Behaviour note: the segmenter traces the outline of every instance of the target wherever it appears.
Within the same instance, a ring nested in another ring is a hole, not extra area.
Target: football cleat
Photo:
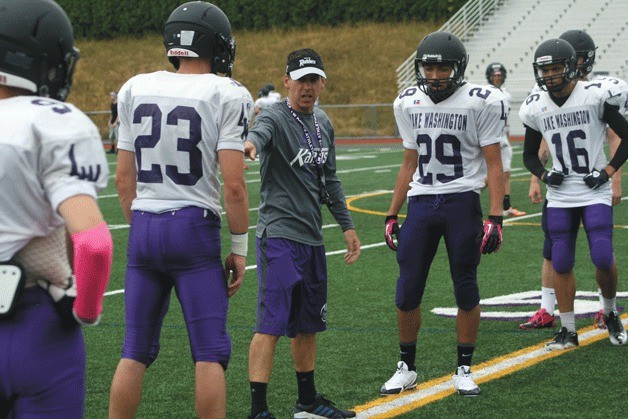
[[[607,328],[606,324],[604,320],[603,310],[601,308],[596,314],[594,318],[593,324],[595,328],[606,330]]]
[[[628,336],[619,316],[618,312],[615,310],[610,312],[608,316],[603,316],[606,325],[608,329],[609,334],[609,338],[612,344],[616,346],[626,345],[628,342]]]
[[[263,411],[258,413],[254,416],[249,416],[248,419],[275,419],[275,416],[267,410],[265,410]]]
[[[523,211],[521,211],[513,207],[511,207],[504,211],[503,212],[503,216],[505,217],[509,217],[509,216],[513,217],[517,217],[526,215],[527,213]]]
[[[406,363],[400,360],[397,365],[397,369],[393,376],[381,387],[380,394],[383,395],[398,394],[405,390],[414,389],[417,385],[417,375],[416,371],[410,371]]]
[[[458,394],[469,397],[476,396],[480,394],[480,388],[476,384],[471,376],[470,366],[458,366],[456,373],[452,376],[452,380],[454,387]]]
[[[313,403],[309,405],[303,405],[297,402],[294,411],[294,419],[308,419],[331,418],[337,419],[346,418],[351,418],[356,417],[356,412],[349,410],[345,410],[337,408],[332,401],[322,394],[317,394]]]
[[[563,350],[579,346],[578,336],[576,332],[569,332],[566,327],[562,327],[559,332],[555,334],[554,340],[547,343],[545,347],[547,351],[559,350]]]
[[[527,322],[519,325],[519,328],[523,330],[529,330],[543,328],[550,328],[555,326],[554,316],[549,314],[545,309],[542,308],[534,314]]]

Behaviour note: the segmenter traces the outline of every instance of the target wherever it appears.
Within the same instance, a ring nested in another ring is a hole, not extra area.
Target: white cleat
[[[405,390],[414,389],[417,385],[417,375],[416,371],[410,371],[406,363],[400,360],[397,365],[397,369],[393,376],[381,387],[380,394],[383,395],[398,394]]]
[[[471,376],[470,367],[468,366],[458,366],[456,373],[452,376],[452,380],[454,387],[458,394],[469,397],[476,396],[480,394],[480,388],[476,385]]]

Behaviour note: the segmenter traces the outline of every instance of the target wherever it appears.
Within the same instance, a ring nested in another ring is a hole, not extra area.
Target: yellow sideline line
[[[433,402],[441,400],[455,393],[452,385],[448,384],[451,379],[451,375],[446,375],[423,383],[414,390],[396,395],[382,397],[352,409],[359,413],[366,412],[359,417],[379,418],[391,418],[414,410]],[[550,359],[560,356],[568,352],[590,345],[607,337],[607,332],[597,329],[593,325],[578,330],[579,336],[583,338],[579,342],[579,346],[568,350],[545,352],[526,360],[517,361],[516,358],[523,356],[530,355],[535,351],[544,350],[545,342],[522,349],[490,360],[473,367],[473,373],[481,376],[474,381],[479,384],[495,380]],[[430,390],[437,390],[434,394],[421,397],[418,393],[422,391],[430,393]],[[498,368],[493,372],[482,375],[484,371],[493,368]],[[448,386],[440,391],[434,387],[446,385]],[[499,363],[512,364],[504,367],[497,367]],[[367,414],[370,409],[377,409],[374,414]],[[621,316],[625,323],[628,318],[627,314]],[[380,414],[376,412],[381,409],[386,410]],[[406,402],[402,402],[404,398],[410,399]],[[580,336],[586,334],[587,332],[591,336]],[[386,411],[387,405],[392,407]],[[398,407],[393,407],[398,404]]]

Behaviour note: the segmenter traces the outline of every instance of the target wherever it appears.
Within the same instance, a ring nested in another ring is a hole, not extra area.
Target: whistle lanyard
[[[315,113],[312,113],[316,136],[316,139],[318,143],[319,150],[316,154],[314,142],[311,135],[305,124],[295,111],[291,106],[290,98],[286,98],[286,103],[289,110],[294,119],[301,125],[308,147],[314,158],[317,174],[317,178],[319,186],[320,203],[331,205],[332,201],[326,189],[323,179],[323,172],[322,168],[323,164],[323,145],[321,129],[316,117]]]

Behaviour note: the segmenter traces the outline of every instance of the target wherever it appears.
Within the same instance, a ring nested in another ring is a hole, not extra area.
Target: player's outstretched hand
[[[256,148],[254,144],[250,141],[247,140],[245,143],[244,153],[251,161],[255,161],[256,155]]]
[[[243,256],[230,253],[225,260],[224,273],[225,279],[227,286],[228,296],[231,297],[237,292],[242,284],[245,272],[245,257]]]
[[[583,179],[586,185],[590,188],[594,190],[598,189],[600,187],[607,182],[608,182],[609,178],[607,172],[603,169],[599,171],[595,169],[590,172],[590,173],[586,175]]]
[[[545,171],[544,175],[542,178],[543,182],[545,183],[550,187],[557,187],[561,185],[563,181],[564,177],[564,173],[553,169],[550,171]]]
[[[354,229],[349,229],[344,232],[344,235],[347,246],[347,251],[344,257],[346,264],[352,264],[357,261],[361,254],[361,244],[358,238],[357,234]]]
[[[481,234],[482,238],[480,249],[482,254],[489,254],[495,252],[497,252],[501,245],[502,241],[502,228],[503,216],[495,216],[489,215],[488,219],[484,222],[483,231]]]
[[[398,241],[399,236],[400,232],[400,228],[398,222],[398,215],[388,215],[385,220],[385,240],[388,247],[393,251],[397,251],[397,246],[395,242]]]

